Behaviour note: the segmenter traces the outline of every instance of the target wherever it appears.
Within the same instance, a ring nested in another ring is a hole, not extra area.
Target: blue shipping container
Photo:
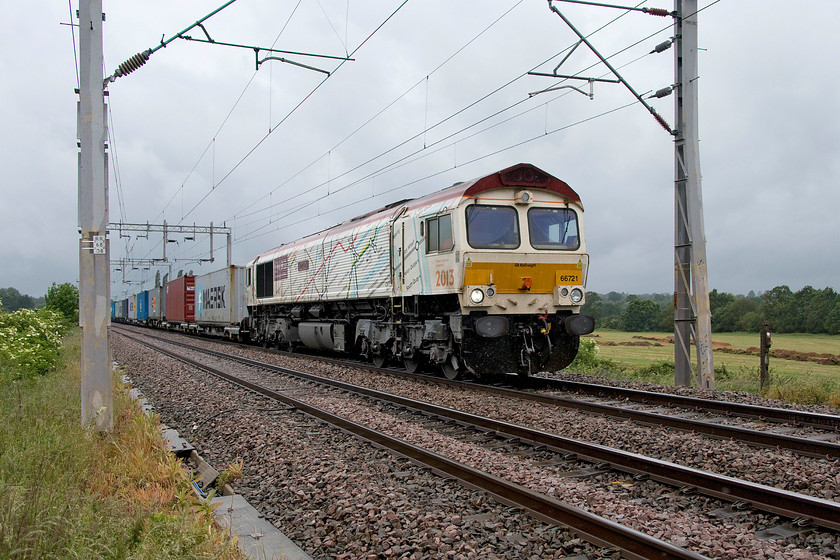
[[[148,291],[144,291],[137,295],[137,315],[136,319],[140,322],[146,322],[149,316],[148,295],[149,295]]]

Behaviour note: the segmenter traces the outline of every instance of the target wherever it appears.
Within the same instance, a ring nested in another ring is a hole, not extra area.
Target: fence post
[[[771,344],[771,334],[769,328],[769,324],[766,320],[762,326],[760,333],[760,390],[763,392],[769,381],[769,355]]]

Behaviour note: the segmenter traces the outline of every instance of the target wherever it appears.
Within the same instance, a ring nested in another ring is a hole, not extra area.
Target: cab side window
[[[454,241],[451,220],[451,215],[448,214],[426,219],[426,252],[450,251],[454,246]]]

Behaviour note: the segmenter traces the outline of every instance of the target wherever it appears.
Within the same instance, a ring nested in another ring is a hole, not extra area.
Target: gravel
[[[241,457],[246,464],[246,477],[237,487],[255,506],[315,558],[531,558],[598,557],[603,554],[566,531],[540,523],[483,495],[435,475],[298,413],[161,356],[122,337],[115,336],[114,355],[144,394],[152,400],[164,421],[186,436],[217,469]],[[724,504],[702,496],[685,495],[656,483],[631,481],[619,473],[607,472],[584,479],[567,476],[569,465],[535,465],[533,459],[455,439],[396,416],[386,407],[308,386],[296,389],[297,397],[385,432],[553,496],[561,500],[713,558],[811,558],[840,557],[840,542],[836,534],[819,531],[775,542],[757,538],[754,532],[783,523],[775,516],[749,512],[720,520],[710,519],[709,513]],[[530,427],[828,499],[838,500],[840,469],[839,463],[661,429],[481,393],[480,389],[451,389],[418,379],[406,381],[353,367],[315,362],[307,359],[224,345],[226,351],[359,384]],[[195,345],[219,346],[212,341],[192,341]],[[249,372],[269,380],[274,374]]]

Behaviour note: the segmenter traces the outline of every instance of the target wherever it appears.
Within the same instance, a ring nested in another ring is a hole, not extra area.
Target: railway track
[[[581,442],[526,428],[360,387],[278,367],[273,365],[200,349],[217,359],[232,359],[242,364],[269,370],[378,400],[439,419],[511,441],[527,442],[530,446],[597,464],[597,471],[608,467],[636,476],[648,476],[654,480],[764,510],[793,518],[806,519],[817,525],[836,530],[840,528],[840,504],[681,466],[606,447]],[[521,490],[506,485],[496,477],[481,475],[437,457],[421,459],[418,450],[393,443],[377,434],[358,433],[378,445],[387,446],[396,452],[424,462],[437,471],[457,477],[469,485],[481,487],[502,499],[531,511],[541,517],[576,527],[581,524],[580,532],[593,542],[618,546],[632,555],[634,546],[627,543],[628,535],[604,537],[605,528],[593,529],[594,520],[581,518],[577,512],[560,509],[555,500],[543,501],[541,497],[512,497]],[[304,405],[283,401],[314,415],[320,414],[305,409]],[[348,430],[352,430],[345,419],[335,423]],[[249,389],[265,394],[266,389],[247,385]],[[218,372],[222,376],[229,378],[229,374]],[[208,369],[207,364],[200,364],[201,368]]]
[[[772,422],[817,428],[832,432],[840,433],[840,416],[774,407],[766,407],[727,401],[721,401],[650,391],[646,391],[541,377],[530,378],[531,387],[537,390],[554,391],[564,391],[597,396],[622,402],[630,402],[671,407],[677,407],[721,414],[730,417],[735,416],[754,419],[763,422]]]
[[[485,491],[502,501],[530,512],[542,520],[570,527],[587,541],[599,546],[619,549],[624,557],[641,560],[648,559],[682,559],[701,560],[707,557],[670,544],[609,520],[563,503],[553,498],[460,463],[311,405],[282,393],[232,375],[222,370],[184,356],[155,344],[123,334],[173,358],[184,362],[253,392],[288,405],[309,415],[427,467],[438,473],[454,477],[465,485]],[[281,369],[271,365],[200,350],[211,355],[275,371]],[[307,378],[298,372],[284,371],[285,375]],[[345,386],[342,390],[351,390]]]
[[[379,368],[355,361],[305,354],[314,360],[363,368],[407,379],[417,379],[418,375],[429,382],[445,386],[474,386],[484,392],[567,408],[653,426],[657,426],[724,439],[739,441],[750,445],[774,449],[784,449],[804,455],[832,460],[840,459],[840,416],[773,407],[766,407],[726,401],[722,401],[563,380],[544,377],[532,377],[527,380],[528,390],[517,389],[508,384],[496,385],[469,380],[450,380],[435,376],[406,372],[389,367]],[[740,418],[754,421],[752,426],[732,424]],[[519,378],[512,378],[511,383],[520,383]]]

